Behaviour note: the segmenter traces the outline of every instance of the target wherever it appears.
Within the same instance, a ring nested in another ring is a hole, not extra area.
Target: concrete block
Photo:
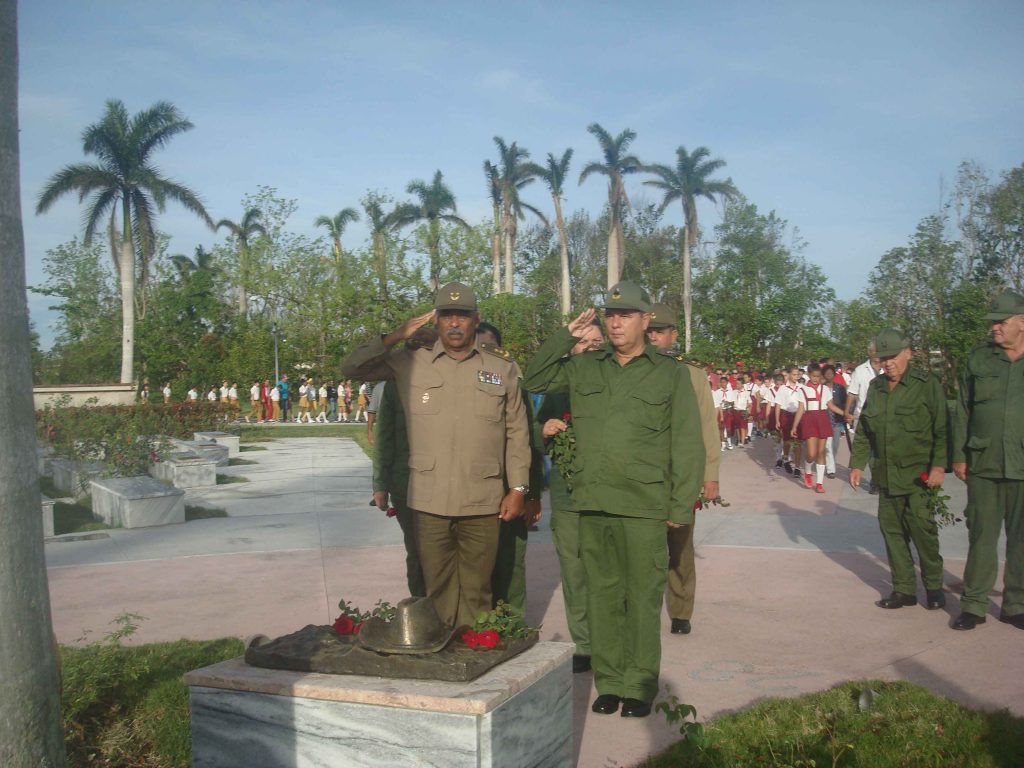
[[[211,441],[228,448],[228,452],[229,457],[237,457],[240,453],[240,436],[218,431],[211,431],[209,432],[194,432],[194,439],[199,442],[209,442]]]
[[[51,537],[55,535],[54,512],[55,501],[43,495],[42,498],[42,515],[43,521],[44,537]]]
[[[156,462],[149,467],[149,472],[154,478],[177,488],[188,489],[216,486],[216,461],[192,451],[180,451],[173,453],[163,461]]]
[[[77,499],[84,498],[89,492],[89,480],[101,474],[104,466],[99,462],[87,462],[83,464],[62,458],[52,458],[50,462],[54,486],[62,492]]]
[[[91,481],[92,504],[93,514],[111,526],[131,528],[180,523],[185,522],[184,490],[170,487],[150,476],[122,478],[107,478]]]

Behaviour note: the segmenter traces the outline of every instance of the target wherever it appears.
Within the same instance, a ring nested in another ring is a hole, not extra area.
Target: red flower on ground
[[[359,635],[364,622],[360,622],[354,626],[353,633],[355,635]]]
[[[500,637],[497,631],[493,630],[485,630],[477,634],[477,642],[480,647],[488,649],[493,649],[497,647]]]
[[[461,637],[462,642],[471,649],[475,649],[479,644],[479,639],[477,634],[471,630],[467,630]]]
[[[354,623],[352,618],[345,614],[341,614],[335,621],[333,626],[336,632],[340,635],[351,635],[354,631]]]

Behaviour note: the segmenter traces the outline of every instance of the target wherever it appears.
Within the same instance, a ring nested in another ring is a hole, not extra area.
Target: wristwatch
[[[518,491],[525,496],[528,495],[530,489],[528,485],[520,485],[511,488],[510,490]]]

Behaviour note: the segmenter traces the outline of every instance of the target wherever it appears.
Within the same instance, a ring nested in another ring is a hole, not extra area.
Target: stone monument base
[[[472,681],[460,683],[297,672],[251,667],[238,658],[188,673],[184,678],[190,689],[193,768],[247,768],[264,765],[277,768],[423,766],[450,768],[567,768],[573,764],[572,671],[573,644],[541,642]]]
[[[148,476],[109,478],[91,481],[93,514],[109,525],[116,527],[132,528],[181,523],[185,522],[184,498],[185,492],[181,489],[170,487],[159,481]]]

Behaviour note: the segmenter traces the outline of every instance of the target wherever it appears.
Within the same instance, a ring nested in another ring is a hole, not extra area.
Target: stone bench
[[[193,768],[246,768],[261,765],[289,768],[316,766],[376,767],[383,766],[442,766],[449,768],[567,768],[573,765],[573,686],[570,660],[575,646],[564,643],[542,642],[469,682],[447,682],[299,672],[251,667],[240,657],[185,674],[190,693]]]
[[[43,495],[41,501],[44,537],[53,537],[55,533],[54,512],[55,500],[49,498]]]
[[[185,522],[184,491],[167,485],[149,476],[121,478],[107,478],[91,481],[92,507],[95,516],[113,527],[133,528],[172,524]]]
[[[192,451],[179,451],[170,454],[165,460],[153,463],[149,468],[149,474],[158,480],[182,489],[199,488],[215,486],[217,477],[217,466],[216,461]]]
[[[218,467],[229,466],[229,447],[210,441],[172,439],[171,443],[176,450],[193,452],[215,462]]]
[[[60,491],[76,499],[84,498],[89,492],[89,480],[101,474],[104,466],[98,462],[88,462],[83,464],[62,458],[53,458],[49,461],[52,472],[53,485]]]
[[[47,446],[37,447],[38,474],[42,477],[52,477],[52,469],[51,462],[53,458],[53,449]]]
[[[208,432],[194,432],[194,439],[198,442],[214,442],[228,448],[228,453],[229,457],[237,457],[240,453],[240,436],[224,432],[216,431]]]

